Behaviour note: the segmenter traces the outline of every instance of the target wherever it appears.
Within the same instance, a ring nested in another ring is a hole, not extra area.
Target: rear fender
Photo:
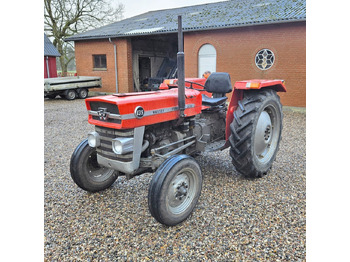
[[[245,90],[260,89],[268,87],[269,88],[274,90],[278,92],[286,92],[286,89],[284,84],[285,80],[274,80],[256,79],[252,79],[254,80],[237,81],[234,86],[234,89],[241,90]]]
[[[228,140],[231,133],[230,129],[230,125],[232,122],[234,118],[234,112],[236,109],[238,105],[238,101],[242,100],[243,98],[243,96],[244,90],[234,89],[236,88],[234,88],[230,102],[227,112],[226,119],[226,130],[225,128],[226,137],[225,135],[226,143],[224,147],[225,148],[229,146],[229,142]]]
[[[226,141],[225,148],[229,146],[228,140],[231,134],[230,128],[230,124],[231,124],[234,118],[234,112],[238,105],[238,101],[242,100],[244,92],[251,90],[257,90],[265,88],[269,88],[274,90],[277,92],[287,92],[284,84],[285,80],[272,80],[256,79],[252,79],[254,80],[238,81],[235,83],[233,92],[226,116],[226,133],[225,137]]]

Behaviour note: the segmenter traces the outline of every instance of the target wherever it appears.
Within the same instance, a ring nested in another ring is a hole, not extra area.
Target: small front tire
[[[79,144],[73,153],[71,158],[70,165],[70,170],[71,176],[74,182],[81,188],[89,192],[94,192],[101,191],[110,187],[114,183],[118,176],[115,170],[100,166],[97,161],[97,154],[96,149],[89,146],[87,139],[85,139]]]
[[[175,155],[163,162],[154,175],[149,188],[148,199],[149,210],[154,218],[161,223],[168,226],[173,226],[185,220],[192,212],[197,203],[200,196],[202,185],[202,176],[200,168],[197,162],[191,157],[187,155]]]

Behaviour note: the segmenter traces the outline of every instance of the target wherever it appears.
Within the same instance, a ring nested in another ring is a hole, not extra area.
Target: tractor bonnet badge
[[[144,113],[144,109],[140,106],[137,106],[135,109],[134,114],[136,118],[141,119],[143,117],[145,112]]]
[[[107,121],[106,120],[108,119],[109,111],[108,113],[106,108],[98,108],[98,109],[97,113],[100,119],[101,120]]]

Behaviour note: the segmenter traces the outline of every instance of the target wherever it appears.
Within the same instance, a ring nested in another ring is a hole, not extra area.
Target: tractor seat
[[[202,94],[202,103],[204,106],[208,106],[213,107],[218,106],[224,103],[225,101],[226,103],[227,98],[226,96],[215,98],[211,98],[207,96],[204,94]]]
[[[226,93],[232,92],[232,88],[230,76],[228,73],[220,72],[213,72],[208,78],[205,83],[205,85],[204,89],[208,92],[213,94],[213,97],[211,98],[203,94],[202,95],[202,104],[206,106],[214,107],[218,106],[222,104],[227,100]]]

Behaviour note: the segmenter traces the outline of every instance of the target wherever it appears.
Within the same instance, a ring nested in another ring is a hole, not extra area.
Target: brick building
[[[153,11],[130,18],[96,29],[70,37],[66,41],[75,41],[76,66],[78,75],[102,76],[103,91],[108,93],[141,91],[146,79],[157,75],[166,60],[176,60],[177,46],[177,16],[182,14],[183,24],[185,60],[185,77],[200,77],[205,70],[220,72],[228,72],[231,76],[232,83],[239,80],[259,78],[270,79],[285,79],[288,92],[280,95],[283,105],[302,107],[306,107],[306,9],[304,0],[272,0],[268,1],[254,0],[238,0],[199,5],[166,10]]]

